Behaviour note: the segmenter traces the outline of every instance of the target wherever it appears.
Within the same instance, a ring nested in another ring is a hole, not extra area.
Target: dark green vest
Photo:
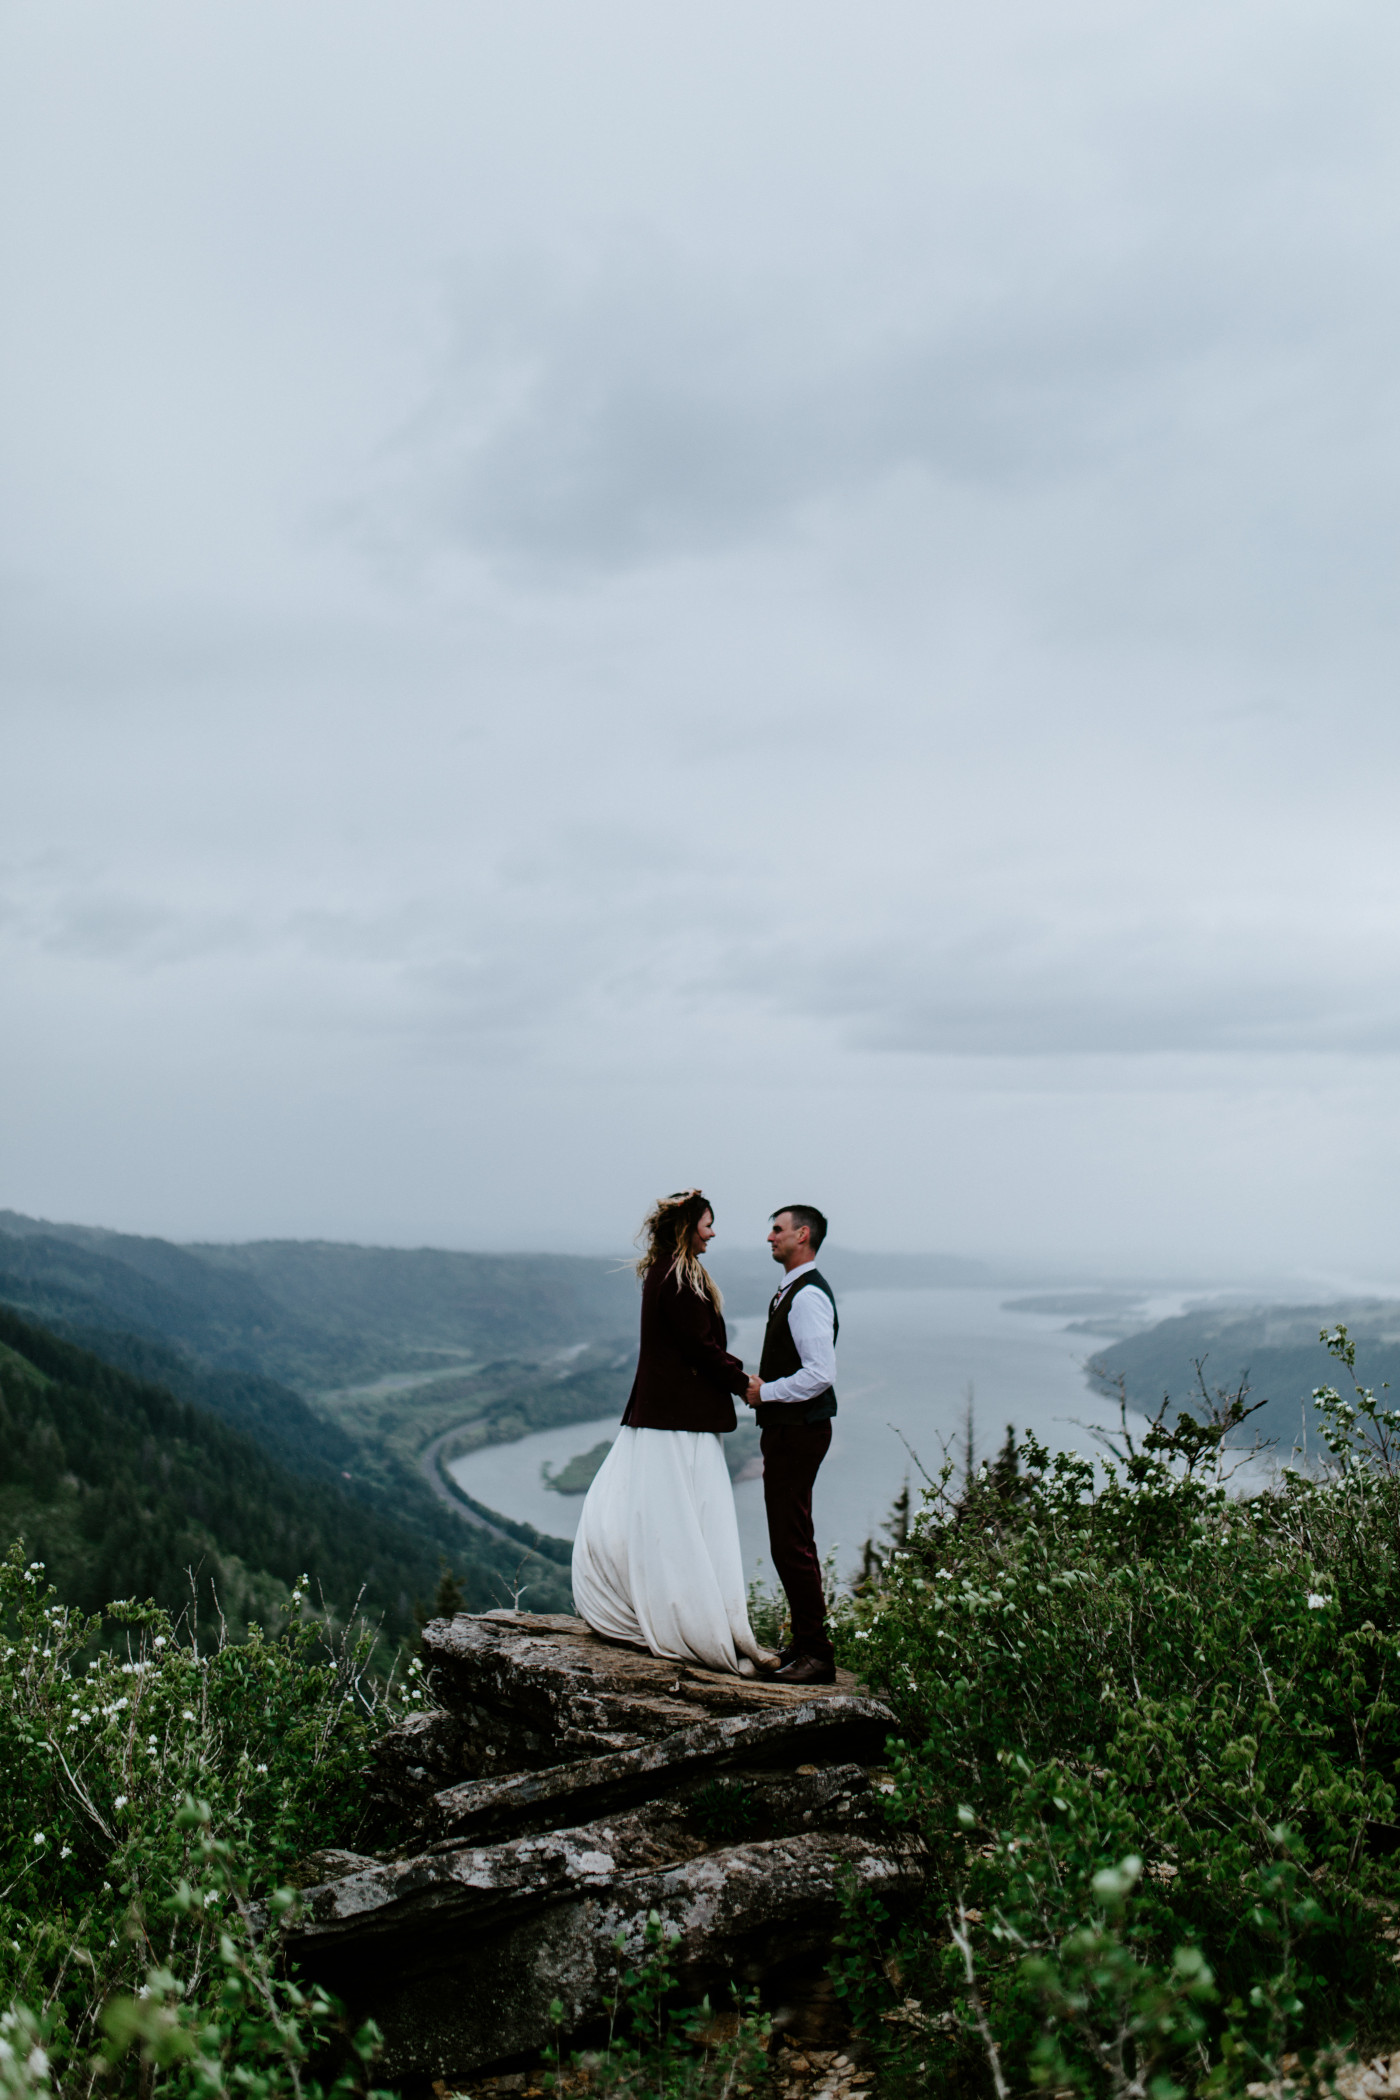
[[[812,1286],[824,1292],[833,1307],[833,1341],[839,1332],[839,1316],[831,1287],[816,1269],[803,1274],[792,1287],[775,1297],[768,1316],[758,1374],[764,1383],[792,1375],[802,1368],[802,1358],[789,1328],[789,1309],[801,1289]],[[758,1404],[754,1417],[763,1428],[799,1422],[812,1423],[832,1418],[838,1413],[835,1389],[830,1387],[805,1404],[776,1402]]]

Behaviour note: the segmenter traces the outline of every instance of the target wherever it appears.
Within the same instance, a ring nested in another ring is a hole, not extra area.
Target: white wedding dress
[[[623,1427],[587,1493],[574,1546],[572,1580],[575,1608],[593,1630],[606,1638],[643,1646],[659,1657],[750,1675],[755,1663],[772,1660],[758,1644],[749,1624],[733,1492],[718,1433]]]

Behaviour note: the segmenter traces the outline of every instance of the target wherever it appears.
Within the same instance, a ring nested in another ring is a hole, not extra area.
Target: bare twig
[[[886,1424],[904,1445],[907,1453],[922,1477],[931,1489],[937,1490],[939,1483],[935,1482],[924,1467],[918,1455],[908,1441],[903,1432],[894,1423]]]
[[[46,1738],[51,1749],[58,1758],[73,1791],[86,1813],[97,1826],[109,1843],[115,1842],[112,1832],[92,1801],[90,1796],[70,1767],[61,1746],[54,1736],[46,1732]]]
[[[985,2051],[998,2100],[1010,2100],[1009,2090],[1002,2067],[999,2049],[990,2028],[977,1984],[975,1966],[968,1926],[969,1921],[965,1907],[960,1898],[957,1909],[957,1923],[950,1912],[948,1919],[951,1939],[963,1957],[966,1994],[973,2013],[974,2022]]]

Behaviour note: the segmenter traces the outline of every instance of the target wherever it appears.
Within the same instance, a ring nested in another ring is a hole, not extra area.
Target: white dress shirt
[[[800,1291],[789,1308],[788,1327],[801,1359],[801,1368],[788,1376],[761,1384],[760,1399],[762,1403],[807,1403],[835,1384],[834,1306],[824,1290],[809,1287]],[[780,1298],[817,1266],[815,1259],[788,1271],[778,1292]]]

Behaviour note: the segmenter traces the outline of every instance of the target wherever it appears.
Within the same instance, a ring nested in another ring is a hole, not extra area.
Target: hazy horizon
[[[1389,1275],[1400,1142],[1400,847],[1394,828],[1400,446],[1390,253],[1400,201],[1400,141],[1389,113],[1400,18],[1324,0],[1054,0],[1046,7],[721,1],[691,16],[623,0],[507,11],[449,0],[209,0],[68,0],[0,23],[0,269],[8,296],[0,428],[6,826],[0,846],[0,1205],[185,1240],[279,1238],[604,1252],[626,1243],[657,1193],[702,1181],[728,1244],[750,1241],[776,1202],[820,1202],[840,1242],[1104,1274]]]
[[[847,1256],[867,1265],[887,1260],[897,1264],[939,1263],[973,1272],[963,1277],[948,1275],[946,1287],[1015,1292],[1036,1290],[1092,1293],[1098,1287],[1147,1298],[1164,1288],[1205,1298],[1241,1296],[1251,1292],[1293,1300],[1316,1293],[1320,1298],[1400,1295],[1400,1280],[1373,1271],[1263,1268],[1209,1269],[1133,1267],[1090,1261],[1071,1263],[1035,1250],[985,1253],[941,1247],[859,1247],[832,1237],[822,1256],[835,1270]],[[625,1269],[636,1259],[634,1243],[576,1244],[544,1239],[535,1244],[485,1240],[464,1244],[418,1238],[352,1240],[332,1235],[302,1236],[251,1234],[230,1238],[186,1237],[94,1219],[47,1218],[0,1204],[0,1233],[10,1229],[12,1218],[61,1230],[71,1227],[160,1239],[197,1251],[202,1247],[293,1244],[348,1245],[372,1250],[445,1252],[504,1257],[557,1255],[610,1261]],[[753,1237],[713,1241],[709,1263],[722,1278],[726,1263],[765,1266],[770,1258],[761,1229]],[[880,1276],[863,1268],[859,1282],[846,1288],[880,1288]],[[930,1288],[906,1280],[902,1288]]]

